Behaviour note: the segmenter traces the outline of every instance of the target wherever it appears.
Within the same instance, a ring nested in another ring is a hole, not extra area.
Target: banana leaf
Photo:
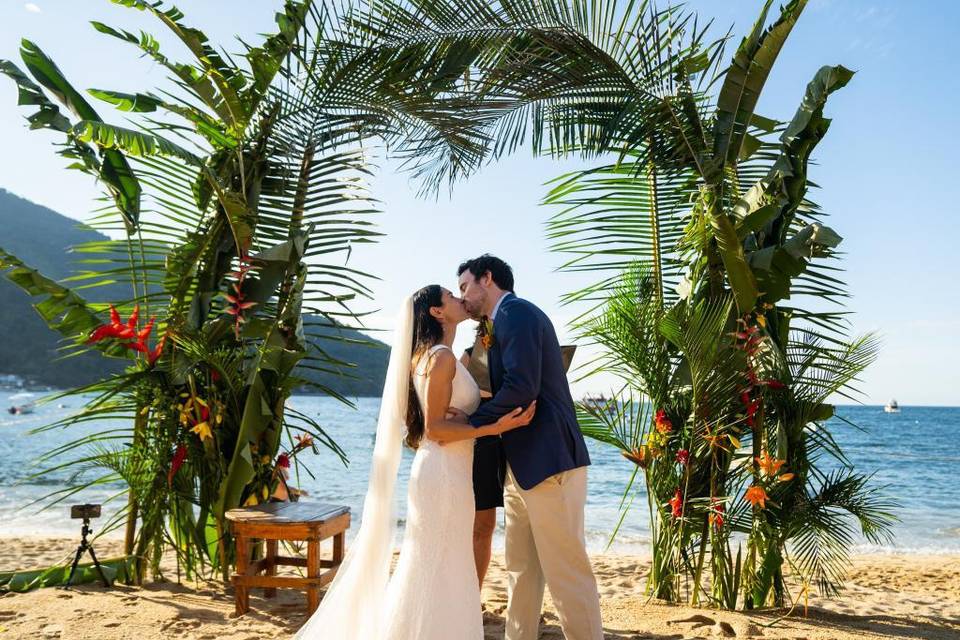
[[[66,585],[71,569],[70,565],[60,565],[43,569],[0,573],[0,593],[9,592],[23,593],[34,589]],[[100,563],[106,578],[112,584],[119,580],[126,583],[131,582],[135,573],[134,567],[135,561],[135,556],[125,556],[105,560]],[[92,563],[79,564],[70,584],[74,585],[94,583],[99,583],[100,575]]]

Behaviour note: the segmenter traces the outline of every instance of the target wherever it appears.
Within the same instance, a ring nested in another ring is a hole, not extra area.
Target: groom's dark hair
[[[502,290],[512,292],[514,291],[514,277],[511,267],[504,261],[496,257],[489,254],[484,254],[479,257],[464,262],[458,267],[457,276],[460,277],[464,272],[469,270],[475,279],[479,279],[489,271],[495,284]]]

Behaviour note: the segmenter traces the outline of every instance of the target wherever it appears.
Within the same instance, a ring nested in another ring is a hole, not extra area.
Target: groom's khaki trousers
[[[508,466],[505,484],[504,504],[506,519],[505,561],[509,579],[509,600],[506,618],[506,640],[536,640],[539,635],[539,625],[545,584],[549,589],[558,612],[563,632],[567,640],[604,640],[597,585],[585,547],[584,524],[584,511],[587,489],[587,467],[581,467],[552,476],[529,490],[520,488]]]

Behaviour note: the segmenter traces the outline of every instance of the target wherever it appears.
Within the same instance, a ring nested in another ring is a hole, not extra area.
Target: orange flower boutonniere
[[[487,351],[494,345],[494,338],[493,323],[489,318],[485,317],[479,322],[478,329],[478,335],[483,346]]]

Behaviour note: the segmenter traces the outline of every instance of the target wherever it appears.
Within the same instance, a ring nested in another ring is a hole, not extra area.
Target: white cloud
[[[40,7],[34,3],[27,3],[23,6],[28,12],[37,13],[41,13]]]

